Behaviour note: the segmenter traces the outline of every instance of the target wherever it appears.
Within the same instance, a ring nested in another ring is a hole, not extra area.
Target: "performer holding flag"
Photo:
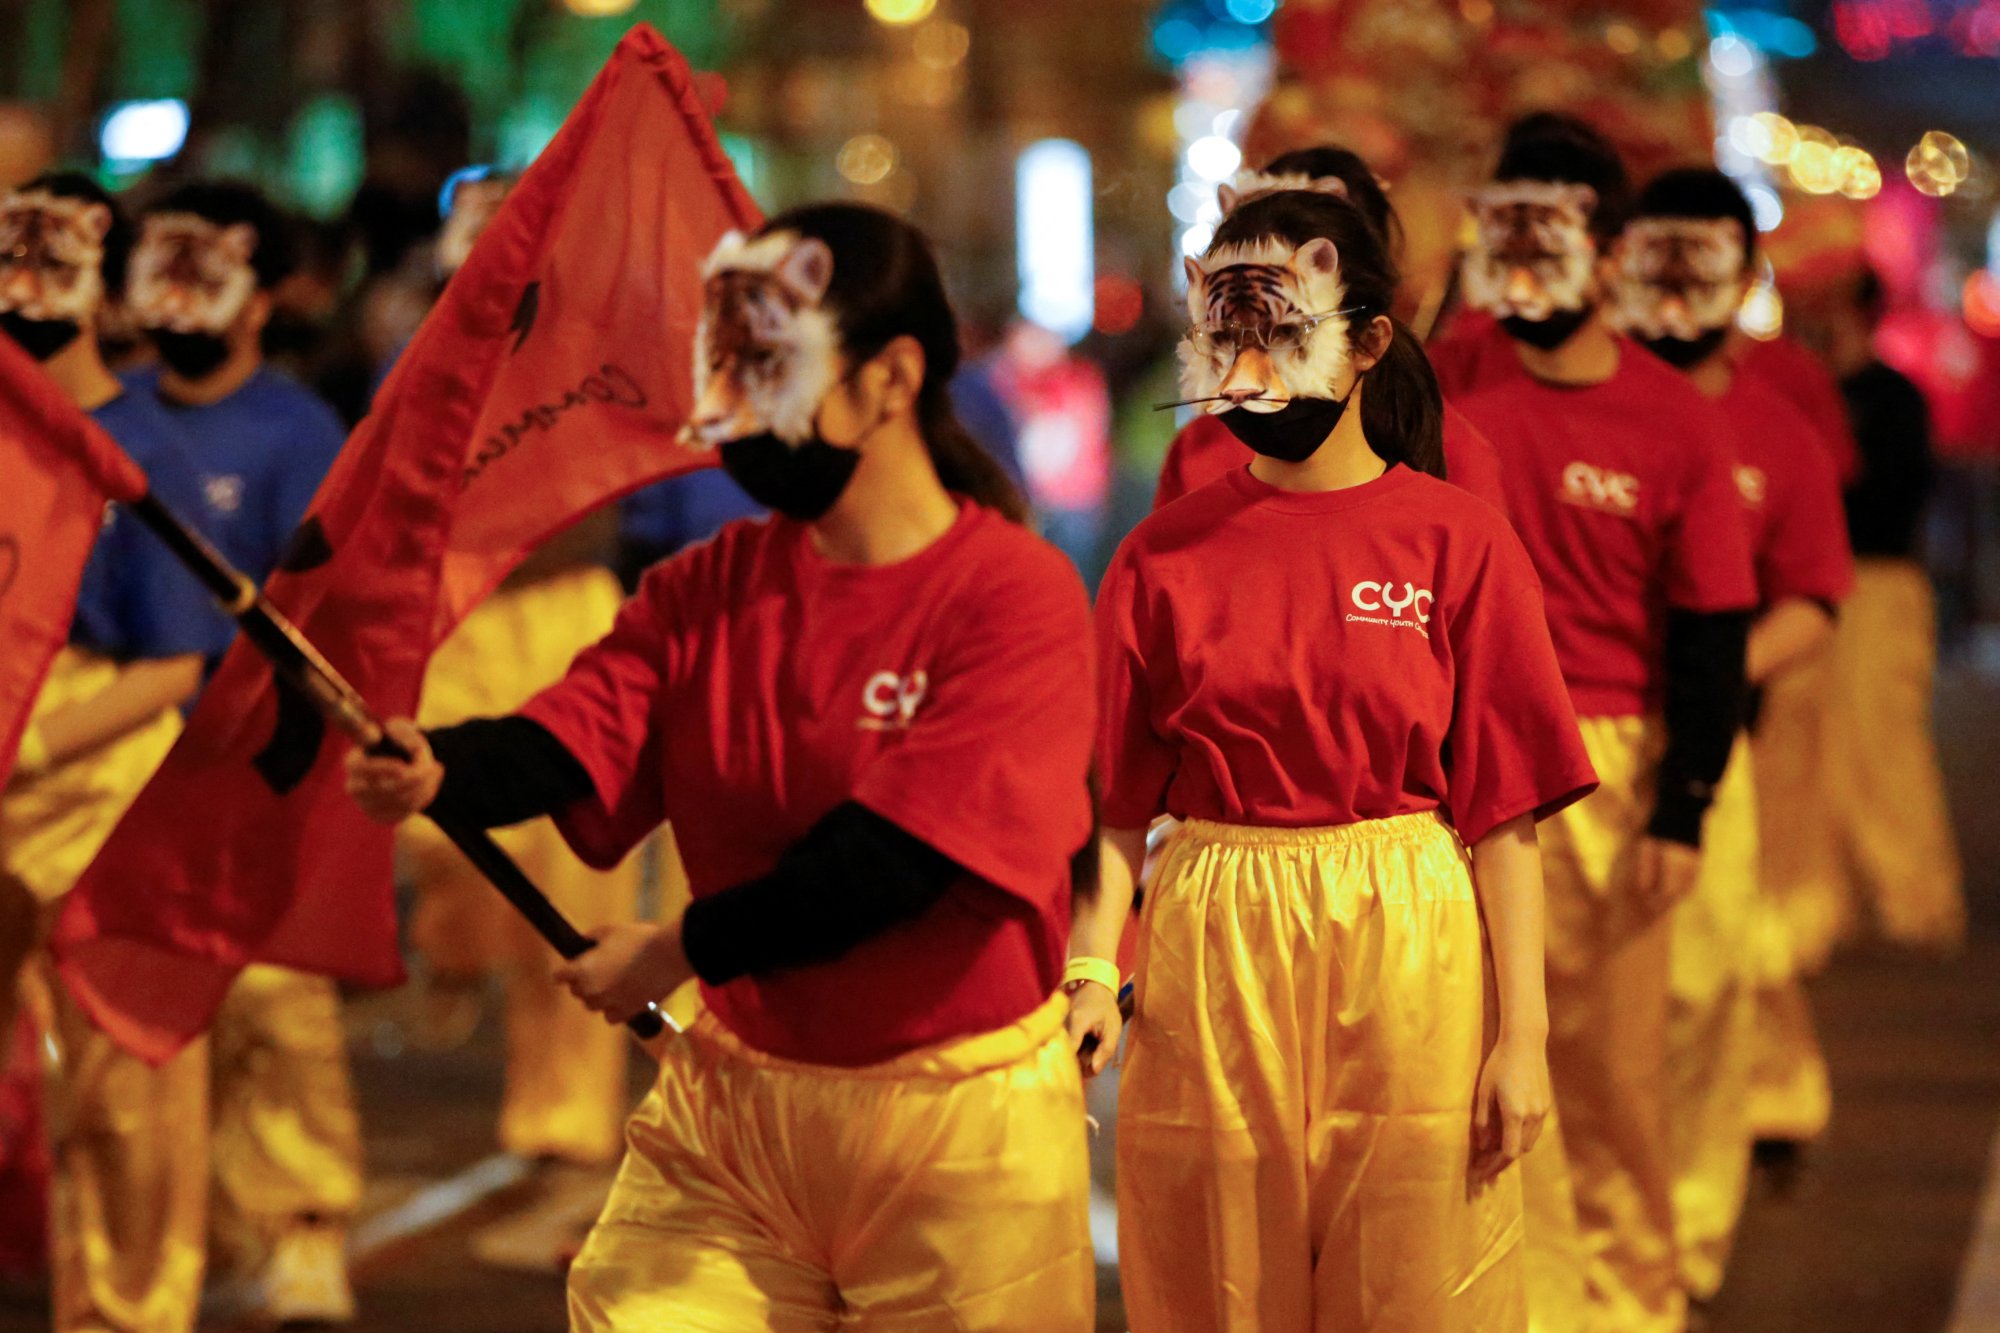
[[[741,523],[651,571],[609,635],[521,713],[423,734],[406,722],[392,728],[415,762],[350,757],[349,788],[374,817],[396,821],[430,805],[495,826],[550,812],[587,861],[610,866],[665,817],[674,821],[696,899],[675,922],[614,927],[563,975],[586,1002],[617,1019],[699,975],[704,1010],[684,1038],[667,1043],[658,1085],[628,1127],[629,1151],[610,1202],[570,1274],[573,1329],[922,1327],[1081,1333],[1094,1322],[1083,1103],[1058,988],[1071,907],[1071,859],[1090,839],[1091,676],[1088,610],[1077,575],[1058,552],[1023,529],[1019,494],[952,417],[947,387],[959,355],[955,322],[926,241],[903,221],[857,205],[799,208],[718,247],[707,266],[693,429],[773,520]]]
[[[92,496],[82,515],[97,538],[75,599],[68,641],[40,691],[0,804],[0,1007],[11,1039],[17,983],[55,905],[63,898],[181,732],[180,706],[200,687],[204,658],[220,653],[229,631],[200,585],[136,519]],[[188,1135],[201,1136],[207,1116],[207,1050],[199,1047],[157,1069],[120,1056],[58,991],[52,997],[36,975],[25,982],[59,1059],[46,1084],[55,1168],[53,1302],[57,1330],[167,1330],[192,1328],[201,1278],[208,1179],[205,1155],[181,1150]],[[122,292],[131,241],[115,201],[87,177],[46,175],[0,199],[0,323],[11,348],[0,358],[1,400],[32,399],[40,376],[12,347],[29,352],[53,384],[41,386],[91,414],[143,471],[118,499],[131,500],[145,490],[196,522],[213,521],[178,424],[150,395],[121,386],[100,358],[95,331],[103,307]],[[58,548],[6,530],[0,596],[15,602],[62,564]],[[21,624],[5,609],[9,663],[33,656],[30,647],[69,602],[60,593],[43,608],[43,625]],[[26,441],[60,438],[61,423],[0,411],[0,434]],[[9,462],[9,486],[27,485],[31,470]]]

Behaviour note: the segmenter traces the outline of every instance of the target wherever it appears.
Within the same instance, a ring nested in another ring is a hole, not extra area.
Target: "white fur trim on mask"
[[[1472,193],[1468,199],[1477,207],[1502,207],[1526,204],[1562,209],[1574,209],[1587,216],[1596,204],[1596,193],[1591,187],[1577,183],[1519,179],[1491,183]]]
[[[766,429],[789,444],[798,445],[811,438],[819,405],[838,381],[840,340],[833,314],[815,302],[802,304],[787,320],[783,336],[785,364],[789,373],[775,385],[745,389],[745,409],[734,421],[718,423],[703,429],[690,426],[689,435],[698,443],[711,446]],[[702,268],[704,282],[724,272],[753,272],[779,276],[783,263],[803,239],[793,231],[777,231],[751,240],[732,230],[719,241]],[[703,378],[709,374],[709,315],[706,305],[697,325],[694,351],[695,401],[700,402]]]
[[[254,227],[244,222],[221,226],[194,213],[158,213],[146,217],[129,265],[126,305],[143,327],[186,333],[222,334],[231,326],[258,289],[258,280],[250,258],[258,243]],[[244,254],[222,256],[223,276],[218,290],[192,307],[172,305],[166,292],[173,284],[163,271],[166,261],[160,252],[170,244],[167,235],[194,236],[210,249],[241,248]]]
[[[1347,305],[1347,292],[1336,267],[1324,310],[1299,310],[1302,316],[1322,316],[1301,349],[1268,357],[1276,382],[1264,382],[1266,403],[1245,410],[1270,412],[1292,397],[1325,397],[1352,366],[1352,333],[1350,317],[1340,311]],[[1238,265],[1262,265],[1290,269],[1299,248],[1277,238],[1265,238],[1251,244],[1226,246],[1194,262],[1198,274],[1188,283],[1191,320],[1197,327],[1206,320],[1206,292],[1210,275]],[[1237,359],[1223,365],[1198,345],[1198,329],[1190,329],[1177,346],[1182,394],[1187,399],[1210,399],[1234,381]],[[1204,402],[1200,410],[1212,414],[1233,409],[1228,402]]]
[[[1346,182],[1337,176],[1314,177],[1301,173],[1269,173],[1245,170],[1238,172],[1227,187],[1233,198],[1224,201],[1224,211],[1232,211],[1253,199],[1276,193],[1293,191],[1321,193],[1347,200],[1351,197]]]
[[[73,289],[52,292],[38,280],[38,295],[16,306],[0,293],[0,310],[36,320],[69,320],[82,322],[95,315],[103,301],[104,289],[102,273],[103,243],[86,219],[90,210],[104,207],[92,201],[59,196],[40,189],[0,196],[0,224],[10,215],[51,214],[69,236],[80,277]]]

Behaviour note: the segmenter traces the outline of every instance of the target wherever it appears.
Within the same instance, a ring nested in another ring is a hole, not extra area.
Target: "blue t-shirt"
[[[621,506],[620,536],[626,541],[654,554],[668,554],[713,536],[725,523],[765,513],[720,468],[697,470],[658,482],[627,496]]]
[[[272,573],[344,442],[347,433],[334,411],[302,384],[268,367],[260,367],[238,390],[219,402],[198,406],[179,405],[159,395],[158,369],[144,369],[127,378],[128,385],[155,398],[180,428],[200,480],[207,506],[202,528],[231,564],[260,584]]]
[[[120,661],[169,658],[197,652],[213,659],[225,648],[234,627],[194,576],[142,522],[115,504],[107,510],[104,526],[86,564],[69,641]],[[90,414],[146,473],[152,493],[184,522],[204,530],[213,525],[202,487],[177,424],[153,396],[128,389]]]

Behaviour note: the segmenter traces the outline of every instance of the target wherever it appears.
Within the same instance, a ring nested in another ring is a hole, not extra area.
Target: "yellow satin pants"
[[[1129,1317],[1135,1333],[1505,1333],[1526,1328],[1519,1173],[1511,1168],[1485,1184],[1470,1180],[1472,1105],[1492,1018],[1490,967],[1465,851],[1447,825],[1428,813],[1333,828],[1285,830],[1188,821],[1175,834],[1144,903],[1133,1018],[1121,1080],[1117,1141],[1120,1266]]]
[[[54,1327],[66,1333],[180,1333],[193,1328],[212,1218],[220,1257],[246,1266],[258,1262],[287,1230],[309,1218],[341,1226],[360,1203],[360,1137],[334,986],[324,979],[267,967],[251,967],[230,992],[212,1033],[158,1069],[123,1052],[87,1022],[57,986],[47,985],[52,1061],[45,1084],[54,1164],[51,1231]],[[0,893],[33,899],[44,921],[87,865],[179,734],[179,714],[165,709],[160,718],[67,764],[10,784],[0,803]],[[115,664],[65,649],[37,701],[37,713],[97,694],[117,677]],[[14,974],[42,931],[22,940],[11,929],[6,942],[8,999],[16,993]]]
[[[1062,1029],[1068,1001],[1058,995],[1016,1024],[856,1070],[804,1065],[753,1051],[704,1011],[683,1036],[666,1041],[659,1081],[629,1123],[627,1154],[602,1215],[569,1273],[570,1321],[574,1333],[769,1333],[987,1331],[994,1333],[1088,1333],[1095,1325],[1095,1267],[1088,1227],[1088,1164],[1080,1074]]]
[[[1747,1191],[1752,1143],[1748,1101],[1754,1063],[1758,981],[1756,933],[1760,908],[1756,798],[1749,744],[1739,740],[1704,823],[1701,870],[1693,894],[1673,909],[1671,975],[1667,1041],[1669,1143],[1673,1160],[1673,1202],[1681,1279],[1690,1297],[1706,1300],[1719,1291]]]
[[[1549,1051],[1564,1158],[1540,1144],[1524,1163],[1533,1322],[1537,1333],[1678,1333],[1686,1319],[1676,1254],[1667,1104],[1666,1050],[1671,938],[1669,918],[1639,908],[1634,880],[1638,854],[1652,811],[1654,780],[1664,737],[1657,722],[1642,718],[1581,718],[1582,740],[1601,780],[1598,791],[1543,823],[1539,831],[1547,898],[1547,978],[1551,1026]],[[1565,1266],[1582,1263],[1581,1282]]]
[[[1811,1140],[1823,1132],[1830,1112],[1830,1085],[1801,978],[1823,967],[1838,942],[1851,932],[1855,918],[1853,887],[1842,849],[1829,764],[1834,723],[1829,711],[1832,653],[1821,653],[1768,682],[1753,744],[1760,829],[1760,893],[1754,933],[1757,974],[1752,1039],[1752,1072],[1745,1110],[1753,1138]]]
[[[1902,944],[1949,949],[1964,943],[1963,877],[1931,727],[1936,644],[1934,595],[1926,572],[1914,561],[1864,558],[1857,562],[1855,590],[1842,608],[1829,662],[1824,774],[1842,847],[1858,895],[1885,936]]]
[[[14,776],[0,795],[0,1032],[12,1033],[17,1007],[17,979],[43,939],[44,915],[74,885],[181,732],[181,716],[168,707],[141,726],[70,761],[36,774]],[[116,681],[121,668],[110,660],[70,646],[60,651],[30,713],[33,719],[96,696]]]
[[[412,942],[438,974],[465,980],[498,971],[505,992],[506,1060],[498,1137],[502,1149],[516,1154],[594,1164],[616,1159],[629,1106],[626,1080],[630,1045],[624,1031],[604,1023],[551,981],[556,959],[546,943],[433,826],[415,819],[398,833],[404,870],[420,894],[411,927]],[[427,675],[418,720],[430,728],[513,711],[564,674],[575,655],[609,630],[623,597],[610,571],[592,566],[568,570],[532,583],[504,587],[474,610],[434,654]],[[583,928],[631,920],[637,911],[641,857],[636,855],[610,873],[591,870],[572,854],[551,820],[543,819],[493,833],[495,838],[551,900]],[[683,904],[677,860],[668,848],[668,892]]]

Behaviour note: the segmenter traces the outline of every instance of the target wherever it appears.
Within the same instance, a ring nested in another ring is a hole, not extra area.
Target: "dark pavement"
[[[2000,1123],[2000,817],[2000,683],[1953,674],[1940,685],[1939,730],[1970,881],[1973,941],[1962,956],[1941,961],[1866,951],[1842,959],[1812,987],[1835,1083],[1836,1113],[1830,1133],[1793,1174],[1760,1173],[1728,1284],[1709,1316],[1712,1333],[1937,1333],[1948,1324]],[[405,1050],[410,999],[391,995],[356,1002],[350,1018],[370,1154],[370,1214],[378,1216],[490,1157],[499,1076],[497,1033],[490,1019],[472,1041],[453,1051]],[[492,1269],[474,1260],[471,1245],[481,1229],[532,1204],[546,1186],[530,1179],[501,1190],[437,1227],[371,1249],[356,1265],[362,1329],[382,1333],[554,1333],[566,1325],[557,1274]],[[0,1304],[0,1333],[27,1333],[47,1326],[33,1302]],[[1105,1272],[1101,1329],[1124,1329],[1112,1274]]]

